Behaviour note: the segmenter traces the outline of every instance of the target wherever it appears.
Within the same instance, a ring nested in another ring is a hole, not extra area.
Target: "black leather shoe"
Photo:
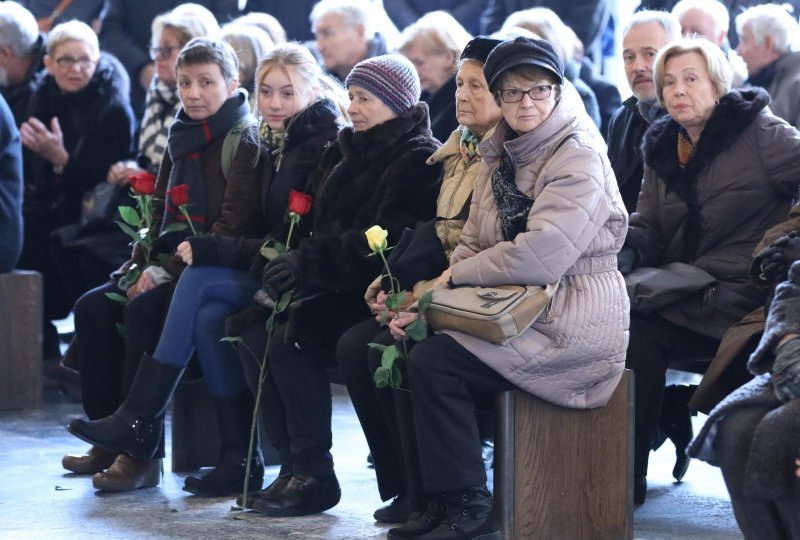
[[[253,500],[253,510],[271,517],[289,517],[316,514],[329,509],[337,505],[341,497],[341,490],[335,474],[330,474],[329,476],[320,478],[309,476],[293,475],[283,490],[268,498]]]
[[[642,476],[640,477],[634,477],[633,492],[633,502],[635,506],[639,506],[644,504],[646,498],[647,490],[647,485],[646,476]]]
[[[236,494],[242,491],[244,482],[246,466],[246,461],[236,464],[222,463],[202,477],[191,476],[186,478],[183,490],[198,496],[207,497],[217,497]],[[259,458],[253,458],[251,462],[249,486],[258,488],[263,484],[264,467]]]
[[[253,491],[248,494],[247,501],[245,507],[249,509],[253,508],[254,499],[267,499],[282,491],[290,481],[292,475],[287,473],[288,474],[279,474],[271,484],[264,489],[259,491]],[[242,507],[243,500],[241,495],[239,495],[236,500],[236,504],[240,507]]]
[[[421,540],[500,540],[501,535],[492,513],[493,504],[491,495],[485,486],[476,486],[470,488],[446,494],[443,498],[445,508],[443,518],[437,527],[430,531],[417,537]]]
[[[418,537],[435,529],[441,524],[445,516],[445,507],[442,496],[430,496],[427,503],[424,513],[417,519],[410,520],[403,526],[390,529],[387,533],[387,539],[392,540],[403,540]]]
[[[419,518],[423,513],[412,496],[403,493],[397,496],[388,504],[376,510],[373,515],[374,519],[380,523],[405,523],[411,520]]]

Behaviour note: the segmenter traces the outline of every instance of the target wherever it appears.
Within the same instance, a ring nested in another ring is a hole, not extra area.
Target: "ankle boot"
[[[159,485],[163,472],[162,459],[137,459],[121,453],[108,470],[94,475],[92,481],[94,488],[101,491],[119,492],[132,491],[138,489],[154,487]]]
[[[281,492],[288,484],[292,476],[290,472],[280,472],[278,476],[263,490],[253,491],[248,491],[246,505],[241,494],[237,496],[236,503],[240,508],[244,505],[244,507],[252,510],[255,498],[256,499],[266,500]]]
[[[115,413],[101,420],[91,421],[75,419],[70,422],[68,429],[72,434],[83,440],[106,450],[125,454],[142,459],[151,459],[157,450],[163,430],[163,420],[166,407],[179,381],[184,368],[162,363],[145,354],[142,360],[125,399]]]
[[[62,464],[63,468],[77,474],[94,474],[102,471],[110,467],[118,455],[113,452],[108,452],[98,447],[92,446],[84,455],[73,455],[75,454],[65,455],[62,459]]]
[[[341,497],[341,491],[336,475],[332,473],[324,477],[305,476],[294,474],[284,488],[265,499],[255,499],[253,503],[253,510],[271,517],[290,517],[308,515],[323,512],[337,505]]]
[[[445,516],[446,508],[443,495],[428,495],[425,510],[420,517],[410,520],[403,526],[390,529],[387,533],[388,540],[403,540],[411,538],[416,538],[436,529],[442,522]]]
[[[213,398],[221,442],[220,463],[213,470],[201,477],[187,477],[183,490],[199,496],[214,497],[237,494],[242,492],[246,471],[253,407],[253,399],[250,391],[246,391],[232,398]],[[263,483],[264,467],[256,434],[253,447],[253,456],[250,460],[248,491],[260,489]]]
[[[445,509],[443,518],[440,524],[434,529],[417,537],[421,540],[497,540],[501,538],[500,531],[494,519],[492,511],[492,497],[485,485],[483,485],[447,493],[443,497]]]

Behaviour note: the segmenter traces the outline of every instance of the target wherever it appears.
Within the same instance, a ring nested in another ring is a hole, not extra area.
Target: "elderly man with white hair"
[[[314,6],[309,17],[316,40],[316,54],[327,72],[343,82],[354,66],[362,60],[388,53],[386,31],[396,34],[397,30],[389,20],[382,8],[366,0],[322,0]]]
[[[626,75],[633,95],[627,99],[611,118],[607,141],[609,158],[625,205],[630,214],[635,210],[643,176],[643,160],[641,144],[645,132],[651,122],[666,113],[658,106],[653,79],[653,64],[658,50],[681,37],[681,28],[674,15],[660,11],[642,11],[635,14],[623,32],[623,60]]]
[[[736,26],[741,40],[737,49],[747,65],[748,77],[746,82],[751,85],[765,87],[771,98],[770,107],[774,114],[796,127],[800,126],[800,46],[798,22],[781,7],[777,5],[766,4],[749,8],[736,17]]]
[[[36,76],[43,68],[43,59],[45,52],[45,36],[40,34],[36,20],[30,12],[14,1],[0,2],[0,91],[12,112],[17,126],[28,118],[28,102],[36,84]]]
[[[676,16],[681,26],[683,35],[690,37],[694,35],[703,37],[721,48],[726,55],[734,73],[733,85],[737,87],[741,86],[747,78],[747,69],[743,60],[730,46],[728,39],[728,31],[730,20],[728,9],[723,3],[717,0],[679,0],[672,9],[672,13]]]

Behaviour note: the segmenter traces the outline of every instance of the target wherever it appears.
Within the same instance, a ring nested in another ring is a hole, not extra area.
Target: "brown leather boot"
[[[101,491],[122,492],[158,486],[163,472],[162,459],[142,459],[134,458],[124,454],[120,454],[108,470],[96,474],[91,478],[94,488]]]
[[[94,474],[103,471],[111,466],[117,456],[116,453],[109,452],[98,447],[92,446],[86,454],[80,455],[73,454],[65,455],[62,459],[62,464],[63,468],[77,474]]]

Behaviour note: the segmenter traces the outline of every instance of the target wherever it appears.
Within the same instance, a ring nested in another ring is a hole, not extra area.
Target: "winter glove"
[[[271,261],[264,269],[262,273],[262,288],[273,301],[277,302],[285,292],[294,288],[297,283],[297,267],[294,258],[291,254],[285,254]]]
[[[800,338],[793,338],[781,345],[777,350],[775,359],[772,370],[772,383],[774,392],[777,398],[784,403],[800,397]]]
[[[788,236],[784,236],[779,238],[769,246],[765,248],[756,256],[755,261],[758,263],[760,272],[759,278],[764,281],[770,283],[774,283],[786,280],[788,269],[792,263],[800,258],[800,237],[797,233],[793,233]]]
[[[617,256],[618,270],[624,275],[630,274],[633,270],[638,262],[638,256],[636,251],[632,248],[628,246],[624,246],[620,251]]]

